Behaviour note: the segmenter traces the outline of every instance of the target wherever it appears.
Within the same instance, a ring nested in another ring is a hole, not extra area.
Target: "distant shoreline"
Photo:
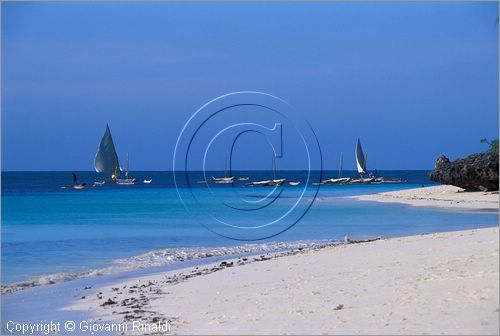
[[[65,173],[78,172],[91,173],[100,174],[92,170],[2,170],[2,173]],[[431,169],[377,169],[378,172],[403,172],[414,171],[419,172],[426,171],[428,172],[433,170]],[[266,172],[273,171],[270,169],[251,169],[247,170],[233,169],[232,172]],[[133,172],[161,172],[170,173],[174,172],[170,169],[162,170],[152,170],[134,169]],[[277,171],[288,172],[304,172],[308,170],[294,169],[277,169]],[[334,168],[330,169],[326,169],[322,170],[323,172],[334,172],[336,177],[338,173],[338,169]],[[358,173],[356,169],[344,169],[343,172],[351,172],[357,175]],[[206,170],[206,172],[224,172],[223,168],[218,170]],[[198,170],[188,170],[188,172],[204,172],[200,169]],[[176,172],[184,172],[184,170],[176,170]],[[320,172],[321,170],[310,170],[316,172]]]
[[[457,187],[446,185],[440,185],[438,186],[426,187],[379,193],[367,195],[349,196],[349,198],[365,201],[370,201],[386,203],[399,203],[413,206],[434,207],[448,209],[499,211],[499,195],[498,191],[494,192],[466,192],[462,189]]]

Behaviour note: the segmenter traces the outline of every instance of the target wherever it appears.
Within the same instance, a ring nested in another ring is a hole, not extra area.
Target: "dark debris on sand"
[[[102,291],[97,294],[98,300],[106,300],[100,305],[105,309],[113,308],[112,314],[121,315],[124,322],[141,321],[147,323],[162,323],[168,321],[175,327],[175,321],[180,318],[176,316],[165,316],[149,309],[150,302],[163,296],[171,294],[171,292],[164,292],[165,285],[175,285],[194,277],[209,274],[229,268],[244,265],[255,262],[261,262],[285,256],[294,255],[325,248],[324,246],[305,249],[301,248],[293,250],[277,253],[262,255],[251,258],[241,258],[235,261],[223,261],[216,265],[211,265],[203,268],[199,266],[184,274],[185,270],[178,273],[166,276],[159,280],[149,280],[144,283],[141,279],[127,290],[119,291],[119,287],[112,287],[111,292],[116,297],[104,299]],[[349,244],[370,242],[381,238],[367,240],[349,241]],[[332,309],[335,310],[340,310],[344,309],[344,305],[340,304]],[[127,289],[126,284],[121,289]]]

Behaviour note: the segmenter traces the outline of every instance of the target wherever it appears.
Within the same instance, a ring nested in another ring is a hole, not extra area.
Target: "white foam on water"
[[[316,240],[309,241],[273,242],[224,247],[200,247],[168,248],[155,250],[135,256],[114,260],[110,266],[102,268],[76,272],[65,272],[36,276],[21,282],[6,285],[2,285],[1,290],[2,294],[9,293],[28,288],[58,283],[78,279],[104,275],[115,273],[162,266],[183,262],[189,260],[248,254],[272,253],[290,250],[319,248],[331,245],[339,244],[339,240]]]

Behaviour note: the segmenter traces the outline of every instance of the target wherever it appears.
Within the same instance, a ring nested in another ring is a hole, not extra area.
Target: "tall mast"
[[[343,160],[343,152],[340,153],[339,169],[339,173],[338,177],[341,178],[342,176]]]
[[[273,178],[275,181],[276,177],[276,163],[275,158],[276,160],[275,152],[273,151],[272,161],[273,173]]]
[[[126,178],[128,178],[129,172],[129,155],[127,151],[126,156]]]
[[[226,179],[227,175],[227,154],[225,154],[224,161],[224,176]]]
[[[367,168],[366,167],[367,167],[367,163],[368,153],[365,154],[365,169],[367,172]]]

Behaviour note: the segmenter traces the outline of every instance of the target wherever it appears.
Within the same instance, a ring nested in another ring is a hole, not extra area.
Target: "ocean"
[[[424,171],[378,171],[381,176],[402,178],[407,182],[390,184],[320,186],[315,196],[314,190],[302,196],[313,206],[303,206],[304,213],[294,225],[285,224],[284,229],[271,226],[256,230],[230,229],[239,232],[252,232],[250,242],[223,237],[214,224],[211,212],[249,226],[269,217],[277,217],[299,198],[305,182],[305,172],[290,171],[276,172],[277,177],[303,182],[297,187],[286,185],[280,199],[265,207],[264,211],[239,211],[237,216],[219,211],[221,200],[231,200],[237,194],[250,200],[259,200],[274,189],[270,187],[243,188],[246,181],[237,182],[235,189],[230,185],[210,185],[210,194],[204,195],[207,186],[202,183],[182,184],[178,186],[181,193],[195,194],[202,203],[203,213],[195,215],[188,211],[181,201],[171,172],[141,172],[132,173],[139,183],[132,185],[106,184],[94,187],[92,182],[103,179],[95,172],[76,172],[80,183],[88,183],[82,191],[63,187],[71,184],[71,172],[2,172],[2,286],[21,284],[29,286],[63,281],[103,274],[143,268],[211,256],[272,251],[343,240],[345,236],[354,239],[397,236],[485,227],[498,225],[498,212],[443,210],[394,204],[364,202],[351,199],[348,196],[433,185]],[[237,176],[250,177],[249,181],[272,178],[272,171],[238,172]],[[204,179],[201,172],[191,172],[192,182]],[[323,178],[334,178],[339,174],[335,171],[324,171]],[[209,172],[208,176],[223,176],[223,172]],[[152,179],[152,184],[144,184],[142,179]],[[348,171],[345,176],[356,176],[356,172]],[[266,239],[260,239],[272,235],[267,233],[278,234]]]

